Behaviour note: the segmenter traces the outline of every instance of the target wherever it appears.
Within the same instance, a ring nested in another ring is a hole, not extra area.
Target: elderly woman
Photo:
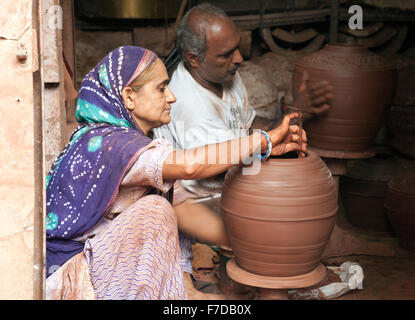
[[[219,160],[219,151],[224,150],[228,159],[237,159],[239,163],[251,156],[259,156],[263,153],[276,155],[295,150],[306,152],[306,143],[298,145],[300,129],[290,124],[291,119],[300,115],[294,113],[285,117],[279,127],[266,133],[257,133],[232,141],[184,151],[173,150],[168,141],[161,139],[151,140],[148,136],[152,129],[168,123],[170,119],[170,110],[176,98],[168,87],[168,76],[163,63],[153,52],[143,48],[126,46],[112,51],[94,68],[84,78],[79,94],[76,110],[76,117],[80,125],[72,135],[70,141],[55,160],[47,177],[47,219],[46,223],[47,243],[47,299],[187,299],[188,295],[184,285],[178,229],[194,237],[220,245],[228,245],[225,232],[219,218],[202,210],[186,215],[180,207],[180,195],[173,201],[173,184],[176,179],[198,179],[217,175],[235,165],[235,161],[207,163],[209,152],[216,151]],[[249,146],[236,151],[231,148],[236,143]],[[303,143],[307,138],[302,130]],[[259,142],[257,151],[254,142]]]

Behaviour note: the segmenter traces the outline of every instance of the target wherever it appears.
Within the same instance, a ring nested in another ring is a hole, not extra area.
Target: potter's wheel
[[[236,263],[235,259],[230,259],[226,265],[227,275],[235,281],[247,285],[260,288],[262,289],[262,299],[288,299],[288,289],[294,289],[310,287],[319,283],[326,277],[326,267],[321,263],[313,270],[308,273],[296,276],[284,277],[276,277],[264,276],[251,273],[243,269]]]

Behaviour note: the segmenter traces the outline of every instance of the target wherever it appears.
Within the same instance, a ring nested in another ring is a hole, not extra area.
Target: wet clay
[[[333,86],[333,97],[331,103],[331,109],[323,115],[314,118],[304,126],[308,136],[308,144],[313,147],[330,150],[353,151],[363,151],[371,144],[385,120],[386,113],[394,98],[397,80],[397,72],[395,68],[390,62],[362,47],[356,45],[340,44],[327,45],[321,50],[307,56],[297,62],[294,69],[293,80],[293,94],[295,98],[305,70],[309,75],[309,85],[312,86],[315,82],[326,80]]]
[[[328,241],[335,222],[335,216],[338,210],[336,188],[334,180],[329,170],[323,161],[314,152],[309,152],[305,158],[271,158],[261,163],[261,171],[255,175],[242,175],[242,166],[234,167],[227,173],[222,191],[221,204],[221,211],[227,233],[238,265],[245,270],[253,274],[272,277],[290,277],[309,273],[319,265],[322,253]]]
[[[411,169],[408,169],[401,172],[392,178],[388,184],[388,191],[385,203],[385,206],[387,210],[387,214],[394,229],[400,240],[401,245],[407,249],[415,252],[415,168]]]

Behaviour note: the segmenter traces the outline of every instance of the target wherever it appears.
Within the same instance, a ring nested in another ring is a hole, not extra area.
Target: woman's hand
[[[300,118],[301,114],[295,112],[285,115],[280,125],[276,128],[268,132],[272,144],[272,148],[271,155],[277,156],[281,155],[291,151],[300,151],[300,156],[304,156],[307,151],[307,137],[305,131],[301,129],[302,138],[300,142],[300,127],[297,125],[290,125],[291,120],[296,118]]]
[[[249,158],[258,151],[265,153],[268,148],[266,138],[259,132],[255,132],[254,134],[237,139],[227,141],[220,143],[198,147],[198,148],[183,150],[175,150],[168,155],[163,165],[163,178],[172,180],[179,179],[189,180],[202,179],[214,176],[227,170],[234,165],[241,163],[245,159]],[[304,156],[307,149],[307,138],[305,132],[301,129],[302,141],[300,144],[300,128],[296,125],[289,125],[292,119],[301,117],[299,113],[290,113],[284,117],[281,124],[276,128],[267,132],[272,144],[271,155],[280,155],[292,151],[299,151],[300,156]],[[259,146],[262,150],[257,150]],[[234,148],[239,145],[240,147]]]

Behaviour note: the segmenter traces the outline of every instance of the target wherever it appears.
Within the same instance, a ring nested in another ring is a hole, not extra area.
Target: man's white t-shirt
[[[181,61],[173,74],[169,85],[170,89],[176,97],[176,101],[172,106],[170,123],[154,130],[155,137],[168,139],[172,144],[174,149],[188,149],[238,138],[248,134],[256,112],[249,103],[245,87],[237,71],[231,81],[223,83],[223,94],[221,98],[199,84],[186,69]],[[220,179],[211,178],[199,180],[181,180],[182,185],[189,191],[200,197],[210,196],[219,193],[224,182]]]

